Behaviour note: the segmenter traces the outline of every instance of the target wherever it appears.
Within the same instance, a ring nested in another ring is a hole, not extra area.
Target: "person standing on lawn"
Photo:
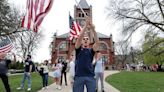
[[[4,85],[6,92],[11,92],[10,86],[8,82],[8,74],[7,76],[8,71],[8,67],[11,62],[11,60],[9,59],[5,59],[5,57],[7,53],[3,52],[5,53],[0,53],[0,77]],[[13,52],[14,58],[14,59],[12,63],[15,63],[16,61],[16,57],[14,53]]]
[[[21,86],[17,88],[18,90],[23,89],[24,89],[24,85],[26,78],[28,81],[28,87],[27,91],[31,91],[31,79],[32,65],[33,63],[31,59],[31,55],[27,55],[27,60],[26,58],[24,65],[25,63],[24,67],[25,65],[24,69],[24,73],[22,81]]]

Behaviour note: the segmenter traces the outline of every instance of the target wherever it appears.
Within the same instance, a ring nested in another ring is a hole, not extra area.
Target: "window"
[[[81,14],[81,13],[79,13],[79,17],[83,16]]]
[[[64,51],[62,50],[67,50],[67,43],[68,42],[64,41],[60,44],[59,48],[59,52],[60,50]]]
[[[82,17],[84,17],[84,14],[82,14]]]
[[[63,62],[65,60],[64,56],[60,56],[58,57],[59,61],[59,62]]]
[[[105,51],[103,50],[107,50],[107,48],[106,44],[102,43],[100,43],[100,45],[99,49]]]
[[[87,16],[90,16],[89,13],[86,13]]]
[[[105,62],[109,61],[108,60],[108,57],[106,56],[102,56],[102,60]]]

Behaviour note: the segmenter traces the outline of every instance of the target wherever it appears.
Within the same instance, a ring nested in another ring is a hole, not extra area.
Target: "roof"
[[[108,36],[99,32],[97,32],[98,37],[101,38],[110,38],[110,36]]]
[[[69,32],[58,36],[56,37],[58,38],[65,38],[69,37]]]
[[[86,9],[90,8],[90,7],[87,2],[86,0],[80,0],[80,2],[79,2],[77,7],[80,8],[79,6],[81,6],[81,8]]]
[[[110,38],[110,36],[108,36],[99,32],[97,32],[98,37],[101,38]],[[58,38],[65,38],[69,37],[69,32],[58,36],[56,37]]]

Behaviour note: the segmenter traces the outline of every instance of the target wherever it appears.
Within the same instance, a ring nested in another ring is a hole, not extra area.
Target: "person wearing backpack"
[[[27,91],[31,91],[31,73],[33,69],[34,65],[33,67],[34,64],[31,59],[31,55],[27,55],[27,57],[24,64],[24,71],[23,78],[21,84],[21,86],[17,88],[18,90],[23,89],[24,89],[24,85],[26,78],[28,81],[28,87]]]

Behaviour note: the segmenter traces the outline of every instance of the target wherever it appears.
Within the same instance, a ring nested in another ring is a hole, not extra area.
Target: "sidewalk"
[[[45,90],[41,90],[37,92],[73,92],[71,91],[71,87],[69,83],[69,78],[67,78],[68,80],[67,81],[68,82],[68,86],[63,85],[61,90],[56,89],[56,84],[53,83],[53,84],[50,85],[50,86],[48,87],[48,89],[45,89]],[[104,82],[104,88],[105,88],[105,92],[121,92],[117,90],[117,89],[108,84],[108,83]],[[104,76],[106,77],[104,79],[109,75],[112,75],[112,74],[118,73],[119,71],[105,71],[105,73],[104,73],[105,75]],[[52,76],[52,73],[50,73],[50,76]],[[67,74],[67,77],[69,76],[69,73]],[[99,89],[100,90],[100,88]],[[64,81],[63,81],[64,82]],[[64,83],[63,83],[64,84]],[[85,92],[86,92],[86,91]],[[99,92],[100,92],[100,91]]]

